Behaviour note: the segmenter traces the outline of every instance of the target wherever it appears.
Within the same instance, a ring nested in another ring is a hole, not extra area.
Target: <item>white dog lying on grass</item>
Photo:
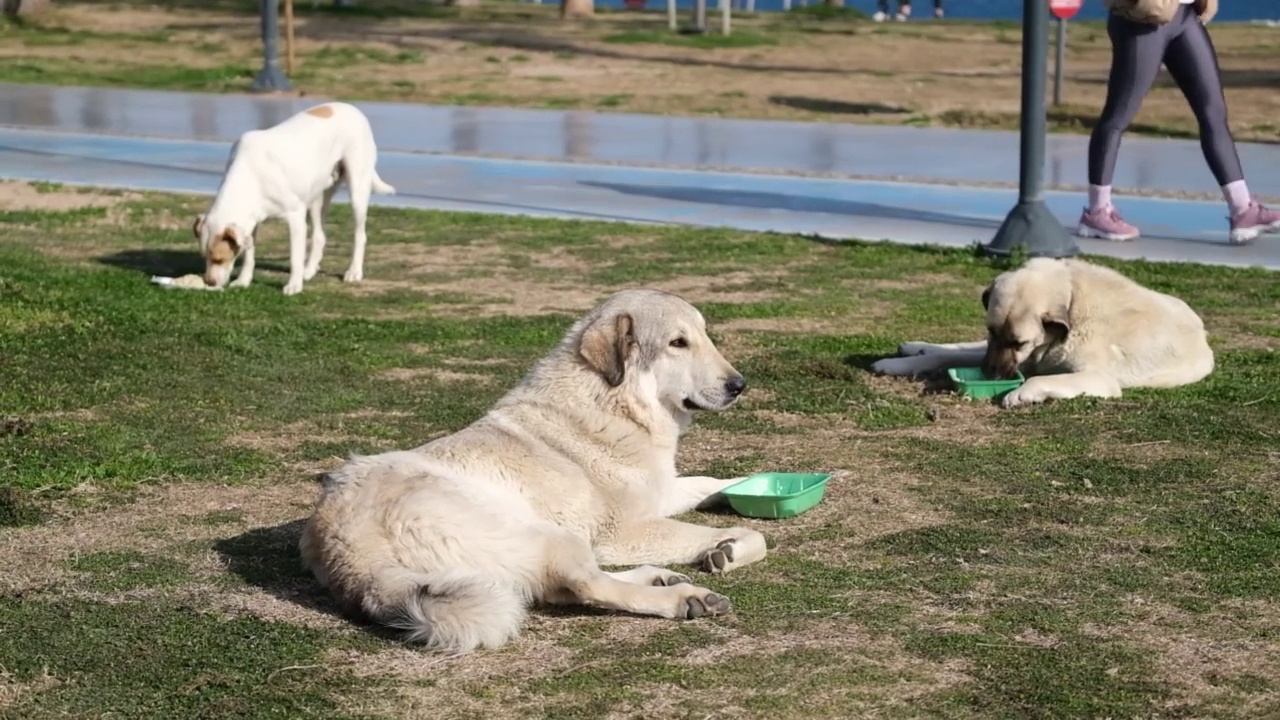
[[[732,609],[729,599],[662,565],[694,563],[709,573],[722,573],[764,559],[767,550],[764,536],[744,526],[711,527],[670,519],[675,515],[724,499],[720,491],[741,479],[678,476],[675,466],[679,439],[698,411],[724,411],[737,401],[747,383],[709,339],[701,312],[677,296],[654,290],[627,290],[610,297],[574,325],[556,347],[482,417],[468,427],[411,450],[356,457],[326,476],[320,496],[299,543],[304,562],[348,614],[408,631],[407,638],[444,651],[499,647],[517,635],[532,602],[588,606],[681,620],[723,614]],[[601,564],[635,566],[618,572],[603,572]]]
[[[226,286],[236,258],[243,254],[241,271],[232,285],[245,288],[251,283],[254,269],[254,233],[258,224],[269,218],[283,218],[288,223],[290,239],[289,278],[283,290],[287,296],[302,292],[304,280],[311,280],[318,271],[326,240],[321,218],[340,182],[345,181],[350,192],[355,226],[353,255],[343,280],[356,283],[362,279],[366,237],[366,217],[371,193],[394,194],[395,189],[380,179],[376,171],[377,148],[368,120],[356,107],[335,101],[304,110],[270,129],[247,131],[233,144],[225,176],[209,211],[197,217],[193,227],[206,263],[204,279],[209,286]],[[306,255],[306,223],[309,214],[312,225],[310,256]]]
[[[900,357],[878,360],[871,369],[885,375],[906,376],[982,365],[986,377],[1011,378],[1020,370],[1028,381],[1002,398],[1002,406],[1009,407],[1081,396],[1120,397],[1124,387],[1168,388],[1197,382],[1211,373],[1215,362],[1202,320],[1183,300],[1144,288],[1116,271],[1076,259],[1035,258],[1018,269],[1000,274],[982,295],[988,330],[987,341],[951,344],[905,343],[899,347]]]

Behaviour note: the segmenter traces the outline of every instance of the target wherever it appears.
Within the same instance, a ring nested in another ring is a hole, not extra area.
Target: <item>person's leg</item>
[[[1265,231],[1280,230],[1280,215],[1256,203],[1248,190],[1236,145],[1228,124],[1228,114],[1217,56],[1209,33],[1189,7],[1182,10],[1176,22],[1181,31],[1171,40],[1164,57],[1165,65],[1187,100],[1198,121],[1201,145],[1206,161],[1220,186],[1230,211],[1230,239],[1234,242],[1247,242]]]
[[[943,0],[934,0],[934,13],[936,18],[940,18],[944,17]]]
[[[877,0],[877,9],[872,18],[877,22],[882,22],[887,18],[889,10],[889,0]]]
[[[899,0],[896,18],[899,21],[904,21],[910,17],[911,13],[911,5],[910,0]]]
[[[1112,60],[1104,108],[1090,138],[1088,159],[1089,205],[1082,215],[1077,231],[1079,235],[1116,241],[1131,240],[1139,235],[1137,228],[1125,222],[1111,203],[1111,183],[1122,134],[1139,111],[1143,99],[1156,78],[1165,51],[1167,26],[1155,26],[1136,23],[1111,14],[1108,20],[1108,31],[1112,46]]]

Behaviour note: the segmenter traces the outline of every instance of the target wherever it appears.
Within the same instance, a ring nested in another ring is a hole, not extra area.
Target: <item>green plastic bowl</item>
[[[806,511],[818,504],[824,495],[826,484],[832,474],[818,474],[768,472],[752,475],[722,491],[734,511],[747,517],[779,519],[793,517]]]
[[[973,399],[993,399],[998,398],[1022,385],[1026,380],[1019,370],[1016,377],[1011,379],[987,379],[980,367],[966,367],[949,369],[948,374],[959,393],[966,397]]]

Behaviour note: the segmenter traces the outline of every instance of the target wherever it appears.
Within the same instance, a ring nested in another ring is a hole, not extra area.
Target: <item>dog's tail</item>
[[[376,171],[373,171],[371,188],[376,193],[386,195],[392,195],[396,194],[396,189],[392,186],[381,179]]]
[[[430,650],[464,653],[480,648],[495,649],[518,636],[529,602],[514,587],[505,587],[476,576],[446,573],[421,574],[404,571],[397,583],[407,591],[399,594],[400,601],[391,606],[378,609],[373,615],[388,626],[406,632],[405,641],[412,643],[422,643]]]

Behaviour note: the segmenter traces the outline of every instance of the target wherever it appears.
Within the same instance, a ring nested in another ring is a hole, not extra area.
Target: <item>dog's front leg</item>
[[[1038,403],[1051,399],[1069,399],[1081,396],[1089,396],[1107,398],[1121,397],[1122,391],[1119,383],[1115,378],[1103,373],[1086,371],[1082,372],[1035,376],[1031,377],[1021,386],[1005,395],[1001,401],[1002,407],[1009,408]]]
[[[306,207],[288,211],[285,217],[289,229],[290,255],[289,278],[283,290],[285,295],[292,295],[300,293],[303,289],[306,248]]]
[[[664,494],[659,503],[659,514],[665,518],[695,509],[707,509],[723,503],[726,499],[719,492],[745,478],[741,477],[730,479],[721,479],[704,476],[689,476],[677,478],[666,486]]]
[[[562,533],[547,533],[542,539],[542,547],[545,558],[547,585],[537,598],[541,602],[563,605],[581,604],[608,609],[675,619],[690,619],[729,612],[732,605],[727,598],[690,582],[688,577],[659,568],[648,567],[607,574],[599,568],[592,549],[585,540]]]
[[[743,527],[715,528],[689,524],[665,518],[656,518],[623,525],[607,537],[598,540],[595,549],[597,559],[601,564],[624,565],[644,565],[695,564],[705,571],[718,574],[761,560],[766,556],[767,548],[764,536],[755,530]]]
[[[236,278],[230,285],[241,288],[247,288],[252,282],[255,266],[255,252],[254,245],[250,244],[245,250],[242,257],[240,270]]]

